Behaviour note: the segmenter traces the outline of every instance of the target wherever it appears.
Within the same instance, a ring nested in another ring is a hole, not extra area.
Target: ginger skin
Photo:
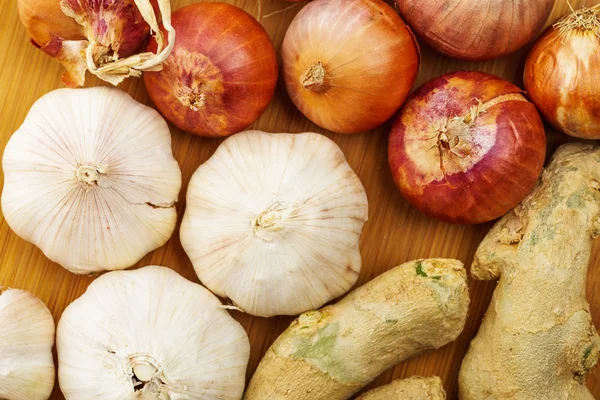
[[[434,259],[413,261],[392,269],[352,292],[336,304],[302,314],[271,346],[260,363],[245,393],[244,400],[346,400],[388,368],[402,361],[425,351],[436,349],[454,340],[463,330],[468,310],[469,298],[465,271],[461,262],[455,260]]]
[[[558,150],[534,191],[515,209],[497,223],[482,242],[476,254],[471,270],[473,277],[485,280],[500,278],[480,329],[463,361],[459,377],[459,396],[461,400],[507,399],[514,400],[594,399],[585,385],[585,377],[598,361],[600,352],[600,339],[593,324],[585,295],[587,270],[593,241],[600,233],[600,147],[569,143]]]
[[[443,389],[442,382],[439,377],[435,377],[427,378],[415,376],[407,379],[402,379],[396,380],[387,385],[371,390],[356,398],[355,400],[446,400],[446,395]]]

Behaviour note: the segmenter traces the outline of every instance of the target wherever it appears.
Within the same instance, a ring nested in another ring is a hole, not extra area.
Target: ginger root
[[[515,209],[496,224],[480,245],[471,268],[472,275],[478,279],[500,279],[480,329],[463,361],[459,377],[459,395],[462,400],[503,399],[545,399],[594,399],[585,385],[585,376],[598,361],[600,350],[600,339],[593,325],[585,295],[587,269],[593,241],[600,233],[600,147],[569,143],[558,150],[534,191]]]
[[[389,384],[369,391],[356,398],[356,400],[446,400],[446,395],[443,389],[441,378],[437,377],[425,378],[416,376],[406,379],[402,379],[396,380]]]
[[[460,261],[441,259],[413,261],[392,269],[352,292],[336,304],[301,314],[267,351],[251,381],[244,396],[245,400],[340,400],[347,399],[391,366],[425,351],[438,348],[454,340],[463,330],[468,310],[469,298],[465,271]]]

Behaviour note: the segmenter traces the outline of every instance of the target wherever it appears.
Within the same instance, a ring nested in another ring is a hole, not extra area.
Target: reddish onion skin
[[[67,70],[62,79],[67,86],[74,87],[83,85],[87,67],[84,52],[89,44],[96,44],[94,62],[99,65],[109,62],[115,54],[120,58],[125,58],[134,54],[142,45],[150,33],[150,28],[143,18],[134,1],[129,0],[18,0],[18,8],[21,21],[30,35],[34,44],[47,54],[61,62]]]
[[[420,62],[419,50],[412,33],[393,8],[380,0],[314,0],[306,5],[293,20],[283,41],[282,54],[285,83],[291,99],[302,113],[314,123],[330,131],[349,134],[367,131],[377,127],[393,116],[406,99],[414,83]]]
[[[197,3],[178,10],[172,14],[172,24],[177,32],[177,39],[172,52],[163,65],[163,70],[159,72],[144,72],[144,79],[150,97],[164,117],[182,130],[203,136],[225,136],[241,131],[255,121],[267,107],[274,94],[278,76],[278,65],[273,45],[264,29],[253,17],[237,7],[223,3]],[[147,51],[156,51],[156,42],[152,38],[148,45]]]
[[[485,60],[492,59],[512,53],[529,43],[542,29],[556,0],[395,0],[400,13],[412,29],[437,51],[454,58],[469,60]]]
[[[133,0],[61,0],[64,6],[72,10],[79,18],[83,18],[83,28],[87,33],[89,39],[93,39],[104,46],[113,50],[122,58],[128,57],[136,52],[149,35],[149,28]]]
[[[136,52],[140,47],[149,34],[149,27],[143,19],[133,0],[104,0],[100,2],[96,0],[19,0],[18,5],[19,14],[22,22],[34,42],[39,46],[44,47],[52,40],[88,40],[97,42],[117,52],[120,58],[128,57]],[[61,8],[61,4],[80,18],[79,23],[73,18],[65,14]]]
[[[571,136],[587,139],[600,139],[600,80],[597,75],[600,70],[600,30],[576,28],[565,30],[562,35],[558,28],[549,27],[532,48],[527,58],[524,75],[524,84],[529,96],[546,120],[559,130]]]
[[[20,18],[24,26],[34,43],[39,46],[43,46],[51,40],[51,34],[57,35],[66,40],[84,40],[85,36],[80,25],[72,18],[64,14],[60,7],[60,0],[18,0],[18,10]]]
[[[395,181],[405,198],[423,213],[448,222],[464,224],[475,224],[494,220],[515,207],[532,189],[541,173],[545,157],[546,143],[543,123],[534,105],[526,100],[521,89],[510,83],[492,75],[479,72],[456,72],[431,80],[416,91],[407,102],[394,124],[389,140],[389,162]]]

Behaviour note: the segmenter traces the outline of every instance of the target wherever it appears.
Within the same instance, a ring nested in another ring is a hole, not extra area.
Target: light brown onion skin
[[[527,57],[524,75],[524,84],[530,98],[547,121],[559,130],[571,136],[587,139],[600,139],[600,58],[600,42],[594,31],[574,29],[567,31],[562,35],[550,26],[537,41]]]
[[[526,100],[518,87],[495,76],[479,72],[463,71],[445,75],[428,82],[416,91],[407,102],[394,124],[389,140],[389,162],[395,182],[406,199],[423,213],[444,221],[462,224],[476,224],[494,220],[514,208],[532,189],[541,173],[545,157],[546,141],[543,123],[534,105]],[[470,121],[471,107],[479,105],[478,100],[482,102],[481,109],[485,110],[474,117],[464,131],[465,126],[461,122],[446,130],[447,141],[441,141],[444,126],[449,128],[448,120],[458,116],[458,121]]]
[[[314,123],[333,132],[349,134],[367,131],[377,127],[393,116],[406,99],[414,83],[420,63],[419,50],[413,35],[392,7],[380,0],[314,0],[306,5],[295,18],[288,29],[283,43],[282,54],[285,83],[291,99],[301,112]],[[325,69],[325,80],[323,85],[305,86],[307,73],[319,61]]]
[[[164,117],[182,130],[203,136],[227,136],[242,130],[254,122],[268,106],[274,94],[278,76],[278,66],[273,44],[262,26],[251,16],[237,7],[223,3],[197,3],[178,10],[172,14],[172,24],[177,32],[177,38],[172,52],[163,65],[163,70],[159,72],[144,72],[143,76],[150,97]],[[151,38],[147,51],[156,51],[156,41]]]
[[[487,60],[497,58],[512,53],[529,43],[542,29],[553,7],[555,0],[395,0],[400,13],[412,29],[437,51],[454,58],[469,60]]]

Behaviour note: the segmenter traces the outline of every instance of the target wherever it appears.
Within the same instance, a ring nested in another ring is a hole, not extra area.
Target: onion
[[[446,55],[460,59],[475,60],[484,60],[496,58],[514,52],[528,43],[540,32],[553,7],[555,0],[395,0],[398,10],[412,28],[434,49]]]
[[[530,192],[541,173],[545,157],[546,143],[543,123],[533,104],[527,101],[521,89],[510,83],[492,75],[479,72],[456,72],[429,81],[412,95],[394,124],[389,141],[389,161],[395,181],[406,199],[424,213],[447,222],[469,224],[482,223],[498,218],[513,208]]]
[[[46,45],[56,35],[65,40],[84,40],[85,36],[82,27],[73,18],[66,15],[61,9],[60,0],[18,0],[17,4],[20,18],[32,40],[39,47]]]
[[[341,133],[356,133],[372,129],[382,124],[393,115],[407,98],[417,74],[420,60],[418,47],[413,35],[392,7],[380,0],[316,0],[306,5],[293,20],[283,42],[282,54],[285,82],[292,100],[302,113],[314,123],[326,129]]]
[[[525,87],[531,99],[546,119],[555,127],[568,135],[589,139],[600,139],[600,81],[597,76],[600,64],[600,5],[593,8],[583,8],[563,18],[541,36],[529,54],[526,62],[524,78]]]
[[[164,63],[162,72],[145,72],[144,78],[150,97],[160,112],[171,122],[183,130],[204,136],[225,136],[241,131],[257,119],[267,107],[274,95],[278,74],[277,60],[273,45],[264,29],[254,18],[238,7],[222,3],[197,3],[178,10],[172,15],[172,23],[178,32],[178,38],[172,53]],[[151,39],[147,51],[155,51],[157,43]]]
[[[174,32],[170,24],[170,0],[154,0],[154,7],[150,0],[18,0],[18,7],[21,20],[31,37],[34,44],[63,64],[67,71],[63,76],[63,82],[71,87],[84,85],[86,70],[115,85],[130,76],[140,76],[142,70],[153,69],[160,69],[160,64],[169,53],[171,47],[165,47],[162,33],[157,34],[157,40],[161,43],[156,54],[150,53],[135,54],[146,39],[151,31],[158,32],[158,24],[154,8],[157,2],[171,41],[174,41]]]

